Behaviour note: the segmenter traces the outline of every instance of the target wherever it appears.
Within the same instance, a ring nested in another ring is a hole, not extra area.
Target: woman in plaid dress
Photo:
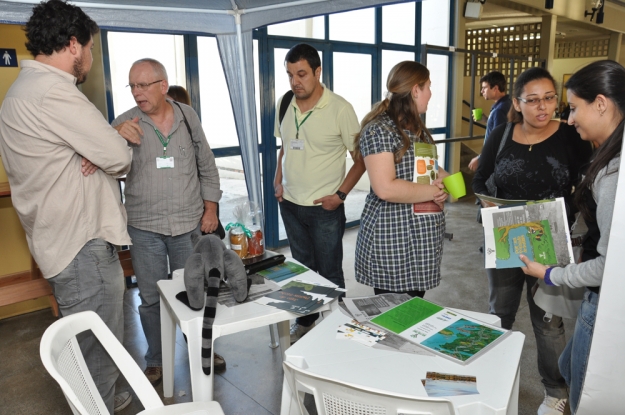
[[[442,178],[448,175],[443,169],[439,169],[439,177],[430,185],[414,183],[415,160],[413,142],[434,143],[419,115],[425,113],[431,96],[429,70],[424,66],[414,61],[405,61],[396,65],[389,74],[387,82],[388,98],[376,104],[368,115],[363,119],[361,132],[355,137],[356,157],[363,157],[371,185],[361,219],[361,225],[357,240],[355,268],[357,282],[373,287],[376,294],[389,292],[406,293],[423,298],[425,291],[439,285],[445,220],[442,210],[448,193],[443,192]],[[414,215],[413,203],[433,202],[440,208],[439,212]]]

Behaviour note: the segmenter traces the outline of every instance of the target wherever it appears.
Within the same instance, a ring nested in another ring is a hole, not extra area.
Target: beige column
[[[540,52],[540,58],[546,59],[546,69],[550,71],[552,70],[555,51],[555,41],[556,35],[557,15],[546,15],[542,17]]]
[[[619,63],[622,40],[622,33],[613,32],[610,37],[608,52],[608,59],[613,60]]]

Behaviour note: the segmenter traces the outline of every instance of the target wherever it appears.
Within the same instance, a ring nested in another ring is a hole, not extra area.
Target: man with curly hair
[[[124,278],[115,245],[127,245],[131,243],[126,228],[126,215],[115,178],[127,173],[130,168],[132,153],[125,141],[107,122],[99,111],[75,86],[86,80],[92,64],[93,37],[99,30],[97,24],[79,8],[60,0],[51,0],[36,5],[26,26],[27,48],[35,59],[22,61],[20,74],[7,93],[0,110],[0,151],[12,191],[12,201],[25,231],[30,251],[53,290],[63,316],[89,310],[95,311],[121,342],[123,337],[123,308]],[[89,370],[110,412],[121,410],[131,402],[131,396],[127,391],[115,397],[115,383],[120,372],[92,333],[82,333],[78,339]]]

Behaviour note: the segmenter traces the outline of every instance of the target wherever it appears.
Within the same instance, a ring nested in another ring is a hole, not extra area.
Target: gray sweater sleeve
[[[611,161],[607,167],[600,171],[595,180],[593,188],[593,193],[597,206],[596,216],[600,232],[600,237],[596,251],[600,254],[597,258],[577,264],[570,264],[563,268],[554,268],[550,275],[551,281],[556,285],[567,285],[571,287],[593,287],[600,286],[602,281],[609,239],[618,179],[618,170],[614,173],[606,175],[606,172],[612,172],[619,169],[620,161],[620,157],[617,157]]]

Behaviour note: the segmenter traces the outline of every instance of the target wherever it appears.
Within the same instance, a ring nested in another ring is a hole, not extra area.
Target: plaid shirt
[[[355,266],[356,280],[361,283],[376,288],[399,292],[416,290],[423,291],[436,287],[440,282],[440,268],[445,228],[445,218],[443,213],[416,215],[412,214],[412,204],[387,202],[379,199],[372,189],[367,197],[361,220],[361,225],[357,240]],[[365,127],[360,141],[362,156],[387,152],[395,153],[403,144],[394,123],[387,114],[383,113]],[[412,144],[399,163],[395,165],[396,178],[412,182],[414,173],[414,149]],[[416,140],[416,135],[406,131],[411,139]]]

